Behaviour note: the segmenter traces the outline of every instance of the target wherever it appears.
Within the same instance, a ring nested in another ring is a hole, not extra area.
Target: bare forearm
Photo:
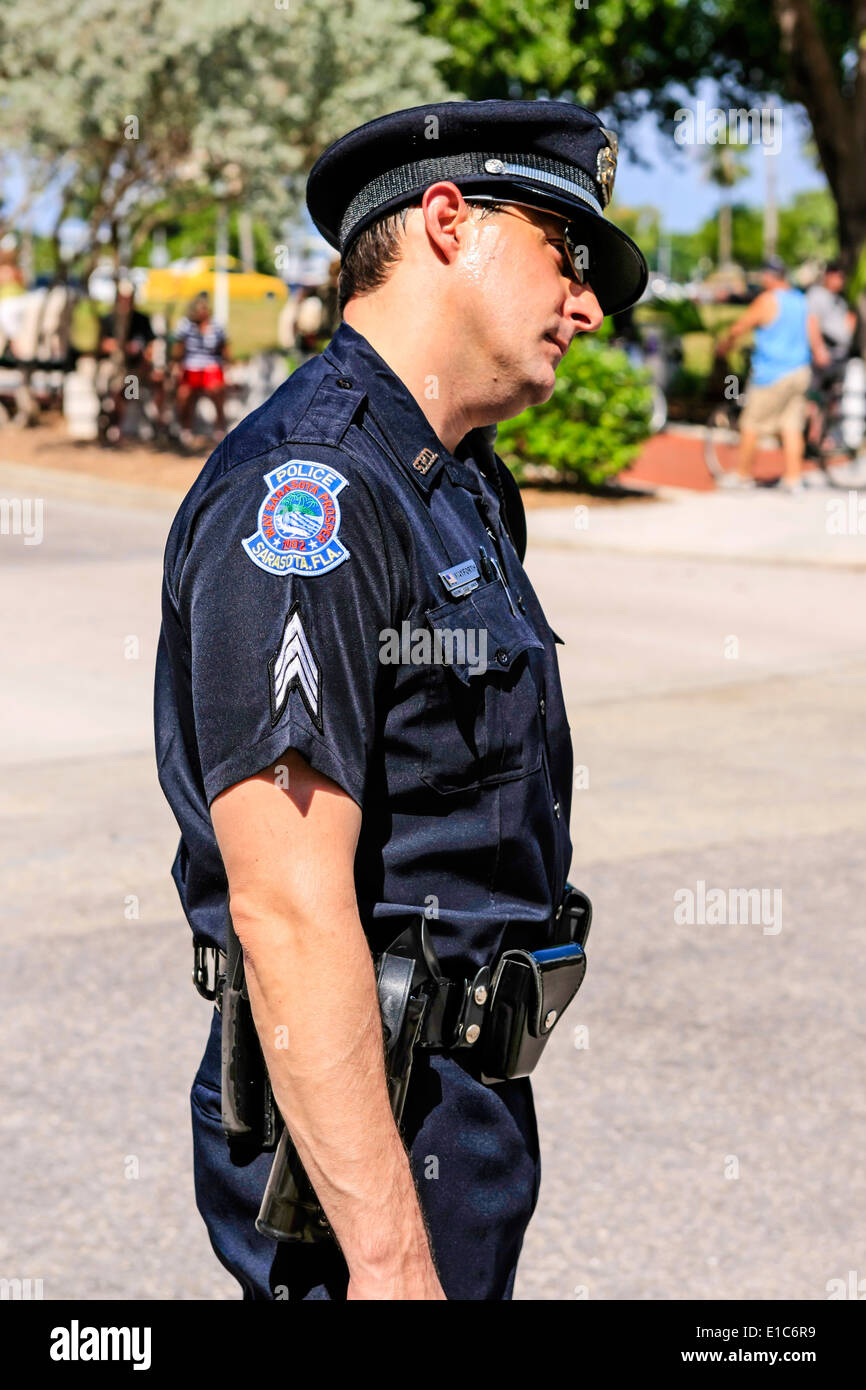
[[[807,331],[812,358],[818,366],[824,366],[828,364],[830,359],[817,319],[810,314],[807,320]]]
[[[233,911],[235,926],[244,949],[250,1000],[277,1102],[307,1172],[338,1239],[353,1276],[376,1277],[397,1270],[430,1265],[429,1247],[407,1157],[391,1114],[385,1077],[382,1032],[373,967],[356,910],[347,908],[326,922],[321,917]]]
[[[722,335],[717,343],[717,350],[721,352],[727,352],[739,338],[753,328],[753,323],[744,317],[742,317],[730,326]]]

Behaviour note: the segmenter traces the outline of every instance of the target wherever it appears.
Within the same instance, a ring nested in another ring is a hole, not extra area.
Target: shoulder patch
[[[320,668],[311,649],[298,612],[297,600],[289,610],[278,650],[273,654],[268,663],[271,716],[272,727],[277,724],[285,709],[291,692],[297,688],[318,732],[323,733]]]
[[[241,541],[248,556],[261,569],[277,575],[297,574],[311,577],[328,572],[350,557],[349,553],[338,537],[341,517],[338,495],[347,484],[347,479],[327,465],[314,461],[291,459],[263,477],[268,491],[259,511],[257,532]]]

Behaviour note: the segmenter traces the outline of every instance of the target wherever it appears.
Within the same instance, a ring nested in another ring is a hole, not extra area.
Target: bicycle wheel
[[[724,461],[730,461],[729,456],[730,446],[737,444],[738,435],[732,426],[729,410],[723,406],[717,406],[711,413],[708,419],[703,438],[703,450],[705,464],[711,476],[715,482],[728,471],[724,466]]]
[[[839,463],[831,464],[831,458],[844,458],[844,454],[823,455],[817,460],[828,486],[844,490],[860,490],[866,488],[866,447],[858,453]]]
[[[833,403],[825,397],[815,394],[812,398],[817,407],[817,412],[812,421],[807,423],[804,433],[804,456],[806,460],[814,462],[822,473],[824,482],[827,486],[844,490],[858,490],[866,488],[866,444],[855,451],[838,444],[833,437],[832,431],[839,414],[833,408]]]

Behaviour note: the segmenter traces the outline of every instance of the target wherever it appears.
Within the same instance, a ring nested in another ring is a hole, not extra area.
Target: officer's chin
[[[550,363],[536,362],[534,375],[525,375],[518,390],[516,381],[514,392],[507,401],[501,403],[497,417],[499,422],[516,417],[525,410],[545,403],[552,396],[556,382],[555,373]]]
[[[556,384],[555,364],[547,362],[541,365],[537,376],[529,386],[533,397],[527,401],[527,406],[544,404],[551,398]]]

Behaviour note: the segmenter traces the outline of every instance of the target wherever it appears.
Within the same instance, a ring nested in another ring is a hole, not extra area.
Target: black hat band
[[[573,165],[552,158],[524,153],[507,156],[466,151],[466,153],[427,159],[404,165],[381,174],[359,191],[349,204],[340,224],[340,247],[344,250],[355,226],[372,212],[400,197],[415,193],[419,188],[442,179],[456,181],[486,175],[519,176],[548,184],[579,199],[589,205],[598,215],[602,215],[602,208],[598,198],[598,187],[589,175]]]

